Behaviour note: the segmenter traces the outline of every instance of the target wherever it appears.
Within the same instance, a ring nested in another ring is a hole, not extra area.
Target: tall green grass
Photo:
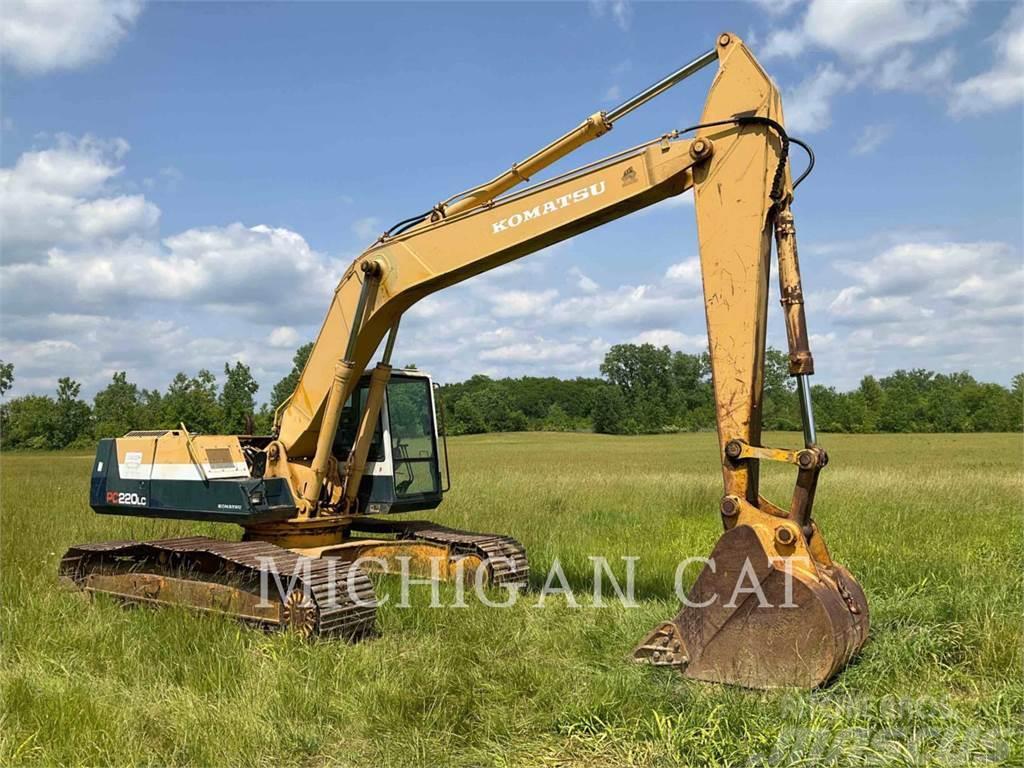
[[[536,588],[556,557],[581,595],[579,610],[554,597],[541,609],[529,594],[510,609],[428,608],[429,587],[413,588],[413,609],[397,609],[397,582],[379,577],[381,638],[355,645],[261,634],[227,620],[176,611],[126,610],[104,600],[89,603],[57,587],[57,561],[69,544],[107,539],[164,537],[200,533],[236,539],[234,527],[96,516],[86,505],[91,455],[3,455],[0,569],[3,644],[0,662],[0,764],[96,765],[691,765],[696,766],[1023,765],[1024,756],[1021,616],[1024,561],[1022,442],[1020,435],[896,436],[828,436],[831,459],[820,483],[816,514],[834,555],[858,576],[870,599],[873,634],[858,660],[823,691],[762,693],[688,682],[671,671],[632,666],[624,658],[645,631],[677,611],[672,575],[681,557],[709,554],[719,532],[720,479],[714,435],[623,438],[589,435],[513,434],[452,439],[453,491],[432,519],[453,526],[510,533],[528,546]],[[637,556],[637,607],[589,607],[593,567],[588,555],[607,556],[622,579],[622,556]],[[783,467],[764,478],[766,496],[783,500],[794,479]],[[769,435],[767,444],[795,444],[795,435]]]

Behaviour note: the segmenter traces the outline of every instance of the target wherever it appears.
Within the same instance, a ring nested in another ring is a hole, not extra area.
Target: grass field
[[[538,586],[556,556],[572,584],[588,592],[593,570],[587,555],[637,555],[637,607],[570,608],[558,597],[540,609],[531,595],[509,610],[426,608],[429,587],[414,591],[414,609],[383,606],[378,623],[383,636],[367,643],[305,642],[243,629],[231,621],[173,611],[125,610],[104,600],[89,604],[58,589],[54,572],[64,548],[77,542],[204,533],[236,539],[235,527],[94,516],[86,503],[91,455],[11,455],[2,457],[2,627],[0,764],[295,765],[691,765],[695,766],[1024,765],[1022,611],[1024,466],[1021,435],[829,436],[824,441],[833,460],[822,476],[816,510],[833,554],[859,577],[871,603],[872,635],[858,660],[824,691],[760,693],[688,682],[671,671],[632,666],[623,659],[646,630],[677,612],[672,575],[680,558],[708,554],[719,532],[716,438],[709,434],[631,438],[519,433],[451,439],[453,490],[433,519],[448,525],[513,534],[527,545]],[[784,500],[793,478],[784,470],[766,477],[766,496]],[[379,578],[379,593],[398,592],[393,576]],[[795,435],[769,435],[766,444],[797,444]]]

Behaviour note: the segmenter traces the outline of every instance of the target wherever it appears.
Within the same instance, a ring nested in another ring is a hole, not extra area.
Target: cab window
[[[438,493],[440,486],[434,429],[434,417],[429,380],[424,378],[407,379],[393,378],[388,385],[388,407],[396,496],[405,497]]]

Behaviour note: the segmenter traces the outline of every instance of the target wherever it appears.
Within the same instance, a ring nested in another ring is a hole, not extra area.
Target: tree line
[[[715,429],[715,414],[708,355],[692,355],[649,344],[622,344],[611,347],[600,366],[601,377],[565,379],[550,377],[491,378],[481,375],[440,387],[441,418],[449,435],[532,430],[589,431],[611,434],[644,434]],[[291,371],[272,387],[269,401],[257,406],[258,385],[245,363],[224,364],[222,384],[210,370],[201,370],[193,376],[178,372],[164,391],[139,388],[121,371],[89,403],[80,397],[81,385],[68,377],[60,378],[55,395],[26,395],[6,400],[0,406],[0,436],[4,449],[56,449],[91,446],[98,438],[122,435],[133,429],[177,428],[183,422],[193,433],[267,434],[272,430],[274,410],[292,393],[313,345],[306,343],[295,352]],[[865,376],[855,390],[844,392],[818,384],[812,388],[818,428],[826,432],[991,432],[1024,430],[1024,373],[1015,376],[1010,387],[977,381],[966,372],[943,374],[917,369],[897,371],[886,377]],[[793,379],[788,376],[786,355],[770,348],[766,358],[763,417],[765,429],[799,430],[800,420]],[[0,360],[0,397],[10,390],[14,380],[14,366]]]
[[[528,377],[495,380],[479,375],[441,388],[449,434],[530,430],[585,431],[614,434],[643,434],[716,429],[709,355],[692,355],[649,344],[620,344],[609,349],[600,368],[603,377],[571,379]],[[856,390],[845,392],[819,384],[811,387],[816,419],[820,431],[856,433],[889,432],[962,432],[1021,431],[1024,427],[1024,373],[1014,376],[1011,387],[979,382],[965,372],[946,375],[917,369],[897,371],[886,377],[864,376]],[[789,376],[787,355],[770,348],[765,357],[763,428],[774,430],[800,430],[801,424],[794,380]]]

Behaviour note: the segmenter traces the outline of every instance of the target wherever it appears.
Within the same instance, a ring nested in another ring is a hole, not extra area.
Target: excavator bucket
[[[634,660],[660,666],[676,666],[689,678],[761,689],[788,687],[813,688],[826,682],[852,658],[867,639],[869,619],[866,597],[855,579],[841,565],[816,563],[813,558],[780,557],[778,551],[768,551],[754,526],[737,525],[723,534],[675,618],[654,628],[633,652]],[[794,545],[776,542],[783,550]]]

